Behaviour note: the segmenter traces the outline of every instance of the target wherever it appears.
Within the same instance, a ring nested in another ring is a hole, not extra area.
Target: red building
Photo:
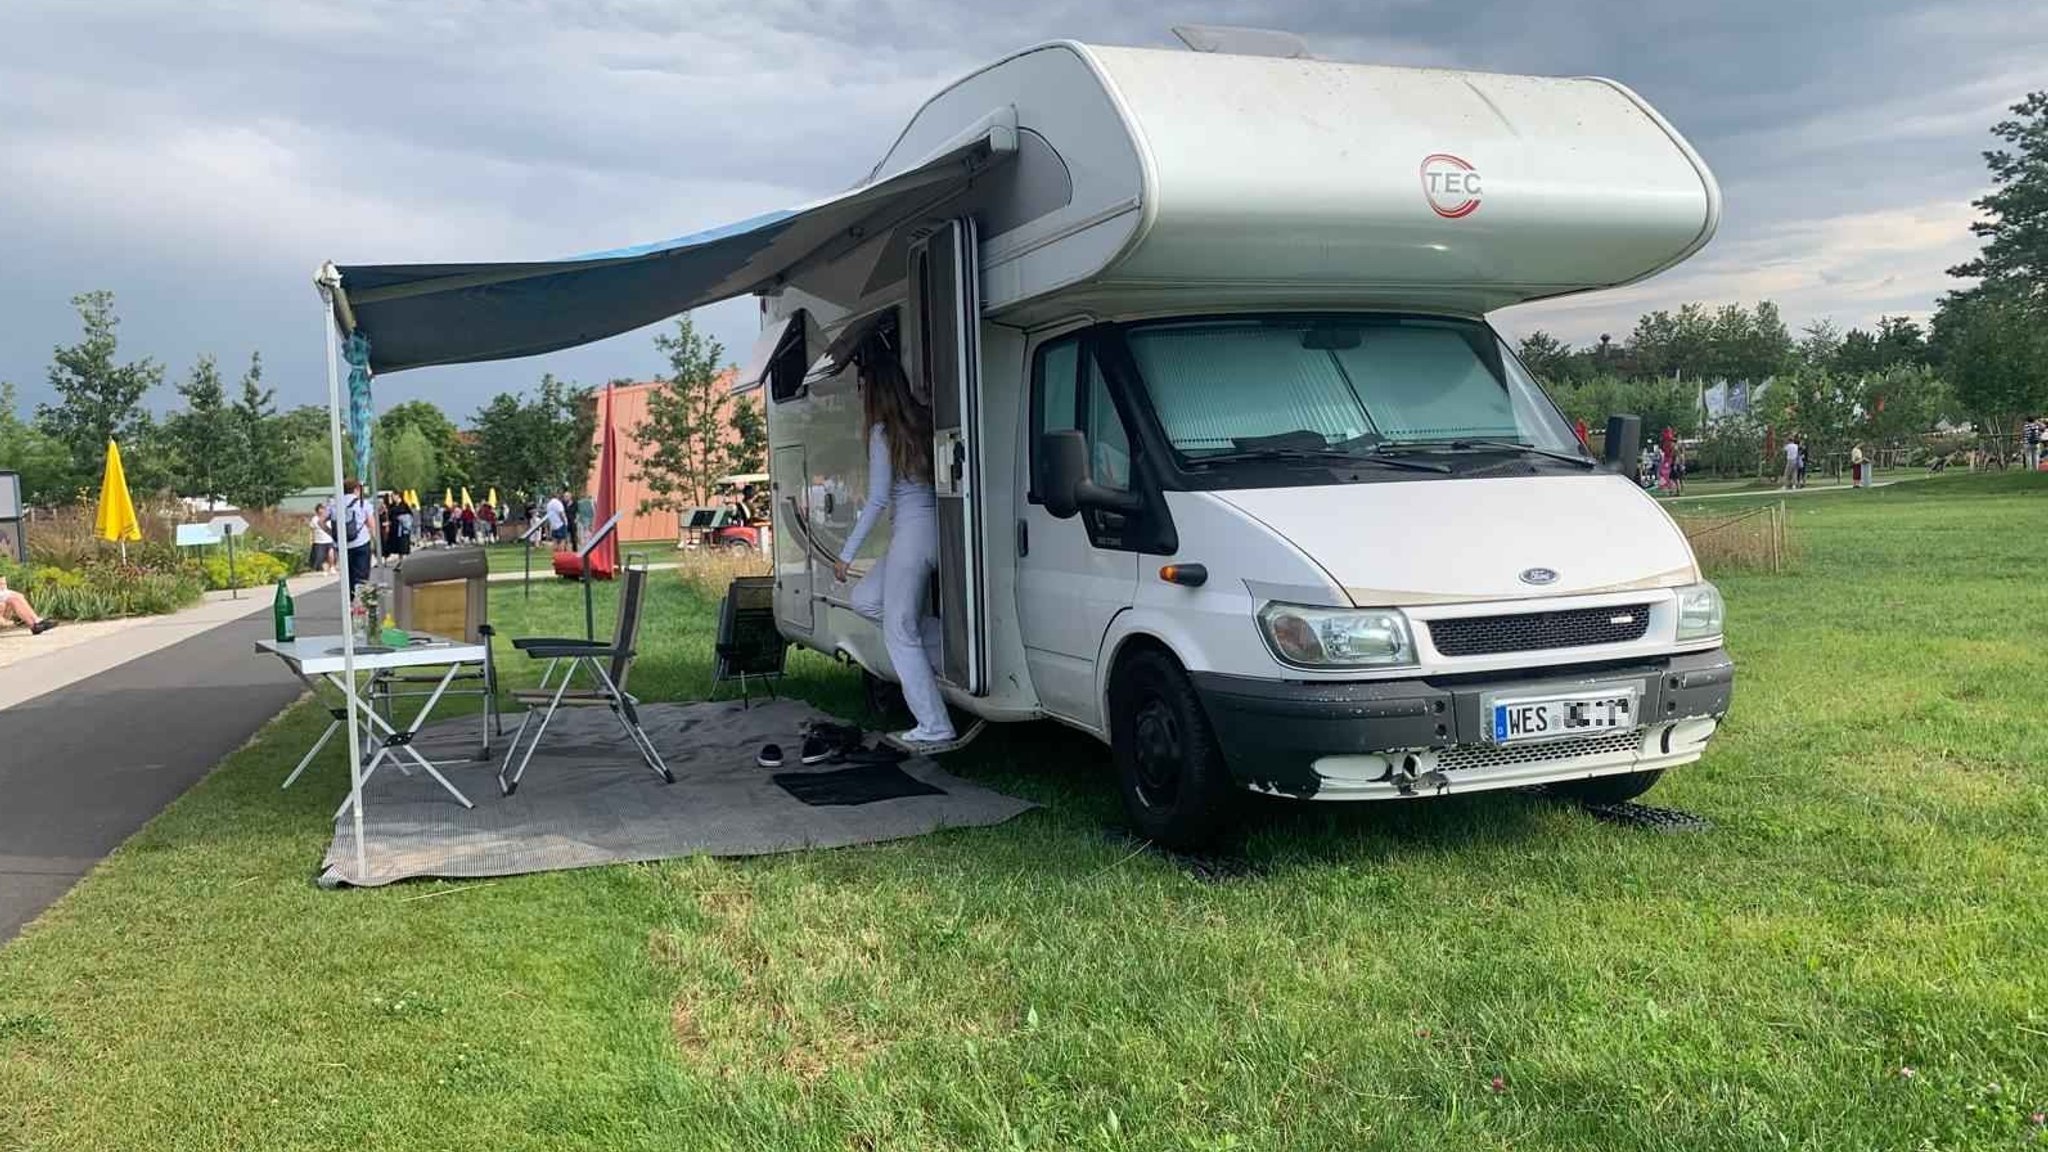
[[[610,389],[613,426],[618,439],[617,501],[621,519],[618,538],[623,541],[675,541],[680,535],[678,512],[656,508],[641,512],[642,502],[653,498],[656,493],[637,477],[642,448],[635,431],[647,418],[649,393],[660,386],[659,380],[618,385]],[[758,404],[758,398],[752,395],[735,396],[729,391],[737,369],[727,368],[713,385],[720,398],[718,425],[725,444],[738,440],[730,425],[730,414],[735,404]],[[600,388],[594,392],[600,420],[594,447],[601,447],[603,400],[606,389]],[[583,491],[594,498],[598,488],[595,462],[602,454],[594,451],[592,471]]]

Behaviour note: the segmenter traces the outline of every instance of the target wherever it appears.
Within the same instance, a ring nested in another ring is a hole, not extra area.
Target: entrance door
[[[910,248],[910,291],[914,309],[911,370],[914,386],[928,395],[933,411],[933,460],[939,543],[938,585],[942,628],[941,679],[975,696],[987,692],[982,620],[985,598],[982,571],[981,463],[979,447],[978,334],[980,316],[976,235],[972,219],[954,219]]]
[[[1140,559],[1124,540],[1124,517],[1090,510],[1064,520],[1053,517],[1040,502],[1036,444],[1046,431],[1079,430],[1086,436],[1094,482],[1111,488],[1128,489],[1133,482],[1130,440],[1084,338],[1072,335],[1042,345],[1033,357],[1026,493],[1019,510],[1020,554],[1017,563],[1017,599],[1027,667],[1041,707],[1049,713],[1097,730],[1106,727],[1097,695],[1097,666],[1104,637],[1115,616],[1133,605]]]

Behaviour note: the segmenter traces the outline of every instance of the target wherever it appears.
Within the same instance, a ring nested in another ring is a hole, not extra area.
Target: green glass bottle
[[[273,605],[273,612],[276,640],[280,643],[289,643],[295,639],[295,605],[284,578],[277,579]]]

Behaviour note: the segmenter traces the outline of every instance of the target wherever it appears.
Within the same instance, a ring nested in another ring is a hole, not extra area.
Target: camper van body
[[[1719,601],[1671,518],[1627,476],[1584,458],[1562,417],[1484,320],[1496,307],[1629,283],[1677,264],[1712,237],[1720,206],[1714,179],[1684,139],[1633,93],[1613,83],[1054,43],[1016,54],[955,82],[920,110],[861,188],[895,188],[942,168],[949,174],[849,225],[756,285],[764,335],[740,383],[764,393],[774,500],[777,621],[787,639],[894,678],[877,625],[855,614],[831,567],[866,494],[866,428],[851,347],[891,324],[914,390],[933,403],[940,523],[941,684],[954,708],[991,721],[1052,718],[1110,742],[1135,816],[1166,839],[1198,839],[1238,788],[1315,799],[1385,799],[1603,779],[1617,798],[1700,756],[1729,703],[1733,669],[1721,646]],[[1080,441],[1092,468],[1073,492],[1048,491],[1058,441]],[[889,547],[877,530],[854,565],[865,570]],[[1331,400],[1339,376],[1357,404]]]

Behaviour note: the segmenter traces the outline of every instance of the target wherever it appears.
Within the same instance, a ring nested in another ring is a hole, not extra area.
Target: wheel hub
[[[1136,714],[1133,727],[1136,776],[1142,798],[1152,806],[1170,805],[1177,794],[1182,757],[1183,743],[1180,725],[1172,710],[1164,701],[1154,698],[1145,701]]]

